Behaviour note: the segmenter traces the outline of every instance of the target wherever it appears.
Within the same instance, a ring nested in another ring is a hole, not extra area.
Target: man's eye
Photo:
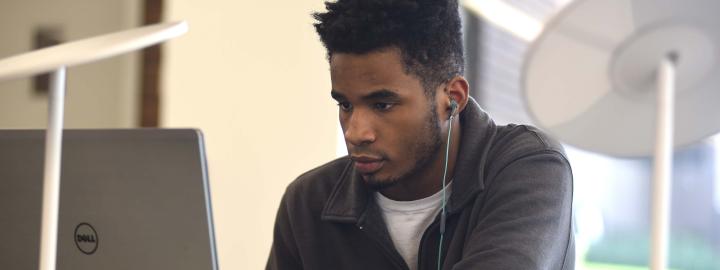
[[[352,105],[348,102],[339,102],[338,105],[340,109],[344,111],[348,111],[352,109]]]
[[[392,103],[376,103],[373,105],[376,110],[382,111],[386,111],[392,108],[395,105]]]

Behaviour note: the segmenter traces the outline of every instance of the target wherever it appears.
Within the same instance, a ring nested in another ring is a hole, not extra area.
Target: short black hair
[[[422,83],[427,94],[434,96],[434,89],[443,83],[464,72],[464,61],[461,26],[457,0],[338,0],[334,2],[325,2],[327,13],[314,13],[313,17],[318,21],[314,25],[327,51],[328,59],[335,53],[363,54],[394,47],[400,50],[406,73],[417,76]]]

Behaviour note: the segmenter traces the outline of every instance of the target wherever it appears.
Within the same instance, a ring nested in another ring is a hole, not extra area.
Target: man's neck
[[[414,179],[403,179],[397,183],[380,191],[385,197],[399,201],[410,201],[425,198],[434,194],[441,190],[442,184],[445,161],[445,142],[434,156],[433,160],[425,168],[421,168],[418,172],[413,174],[409,177]],[[459,120],[457,117],[453,122],[453,129],[449,152],[446,185],[452,178],[459,149],[461,134]],[[444,142],[448,138],[444,138]]]

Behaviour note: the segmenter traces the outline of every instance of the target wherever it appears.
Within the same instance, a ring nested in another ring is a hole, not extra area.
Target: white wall
[[[165,45],[162,80],[161,124],[166,127],[197,127],[204,130],[209,163],[218,249],[221,269],[264,269],[271,242],[273,224],[280,197],[288,183],[300,174],[335,157],[337,118],[337,110],[329,95],[330,83],[325,53],[312,26],[311,11],[324,9],[320,0],[270,1],[248,1],[226,0],[192,1],[167,1],[166,15],[168,20],[188,19],[190,27],[190,33]]]
[[[1,0],[0,5],[0,59],[33,50],[33,30],[43,25],[61,26],[66,42],[92,36],[131,28],[140,25],[140,0],[57,0],[53,1],[33,0]],[[136,126],[138,121],[139,70],[137,54],[130,54],[90,64],[69,68],[68,73],[66,104],[66,128],[131,127]],[[47,96],[33,94],[31,79],[19,79],[0,82],[0,128],[43,128],[47,121]]]

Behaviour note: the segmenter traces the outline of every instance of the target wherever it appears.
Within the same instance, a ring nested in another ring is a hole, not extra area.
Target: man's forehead
[[[331,96],[335,99],[347,99],[351,97],[356,97],[362,99],[368,100],[387,99],[396,99],[401,97],[401,95],[397,89],[392,89],[382,88],[380,89],[370,89],[355,91],[345,91],[334,89],[331,90]]]
[[[331,94],[334,98],[353,99],[357,98],[364,99],[373,99],[395,97],[403,96],[408,94],[409,86],[396,82],[389,81],[385,82],[381,80],[375,81],[367,80],[360,78],[356,78],[352,82],[344,83],[333,81],[332,85]]]
[[[396,75],[399,73],[403,73],[404,69],[400,60],[399,56],[391,52],[384,51],[380,52],[373,52],[365,54],[357,54],[339,53],[331,55],[330,64],[331,75],[336,77],[341,76],[350,76],[366,80],[382,80],[387,76]]]
[[[349,94],[363,96],[379,90],[387,90],[399,95],[402,90],[419,86],[419,81],[415,78],[405,73],[404,69],[399,56],[396,52],[386,50],[364,54],[353,54],[339,53],[331,56],[330,66],[332,86],[335,91],[345,95]]]

